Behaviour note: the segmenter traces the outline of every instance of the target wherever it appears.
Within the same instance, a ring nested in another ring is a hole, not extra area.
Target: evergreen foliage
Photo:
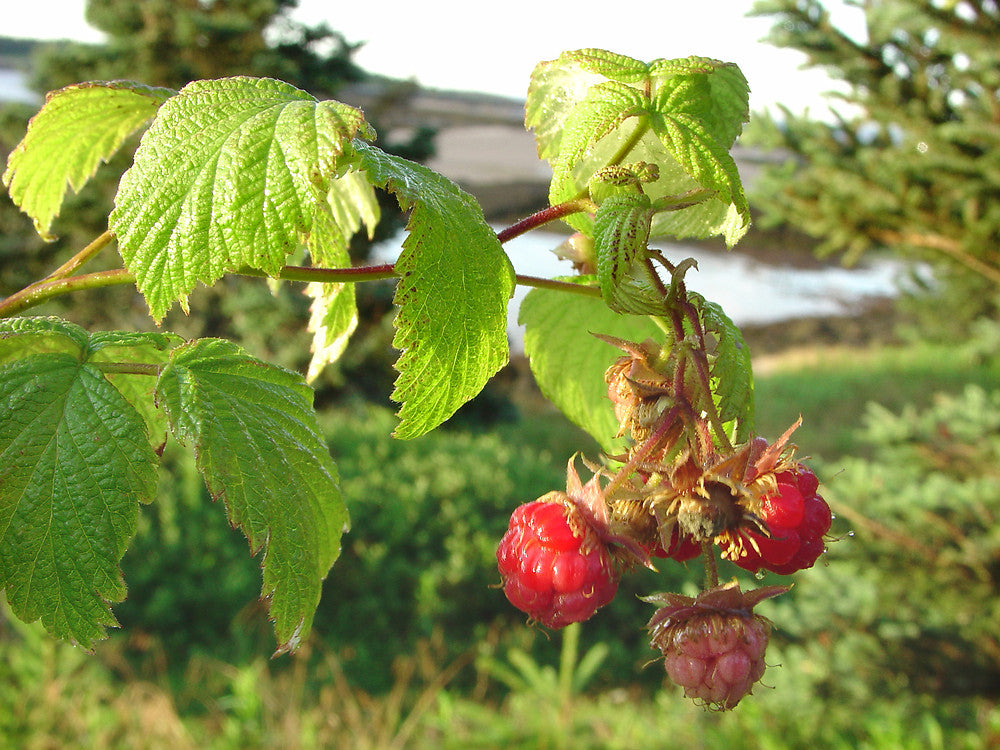
[[[847,87],[831,123],[783,112],[780,118],[755,117],[757,141],[786,150],[792,157],[760,182],[753,196],[767,223],[788,222],[821,240],[820,251],[842,253],[849,263],[870,250],[888,247],[906,258],[930,261],[943,288],[958,285],[960,302],[948,305],[950,319],[959,321],[996,310],[1000,268],[1000,61],[995,53],[1000,40],[1000,8],[995,1],[939,2],[935,0],[891,0],[857,3],[865,19],[865,38],[857,39],[835,25],[820,0],[767,0],[757,3],[754,13],[776,19],[768,41],[806,53],[808,66],[821,68]]]
[[[971,384],[958,394],[939,394],[929,408],[906,407],[898,413],[871,404],[857,436],[872,449],[871,458],[850,458],[836,462],[838,473],[823,489],[838,518],[833,529],[840,537],[829,545],[828,564],[811,571],[809,584],[787,601],[774,604],[786,638],[785,657],[814,665],[803,689],[828,696],[828,704],[863,710],[874,700],[966,711],[995,702],[1000,684],[1000,513],[1000,393]]]

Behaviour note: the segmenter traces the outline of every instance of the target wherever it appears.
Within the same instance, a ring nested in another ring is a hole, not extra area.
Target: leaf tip
[[[278,645],[271,658],[274,659],[287,653],[292,653],[298,650],[301,645],[302,638],[305,627],[305,621],[302,617],[287,639]]]

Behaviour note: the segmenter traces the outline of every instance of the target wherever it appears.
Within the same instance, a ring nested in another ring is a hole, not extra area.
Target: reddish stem
[[[596,206],[591,201],[584,199],[579,199],[558,204],[541,210],[496,233],[501,245],[532,230],[551,222],[572,214],[596,210]]]

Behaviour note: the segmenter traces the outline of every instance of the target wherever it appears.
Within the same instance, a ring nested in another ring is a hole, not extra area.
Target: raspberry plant
[[[704,663],[729,664],[728,677],[687,669],[684,690],[712,705],[731,709],[761,675],[768,630],[752,607],[784,587],[741,592],[719,582],[715,552],[748,569],[788,573],[814,564],[830,519],[813,474],[794,459],[788,432],[772,444],[753,435],[753,386],[749,353],[738,330],[721,308],[685,286],[693,260],[669,260],[649,240],[720,237],[731,248],[746,231],[751,217],[730,149],[748,117],[748,86],[737,66],[705,58],[641,61],[600,50],[578,50],[536,66],[528,92],[525,121],[553,172],[548,207],[495,234],[476,201],[439,173],[380,150],[362,112],[337,101],[321,101],[281,81],[243,77],[196,81],[177,91],[122,81],[81,83],[51,93],[7,163],[3,179],[12,199],[47,237],[69,187],[77,191],[132,133],[144,131],[132,165],[121,178],[108,230],[52,273],[0,302],[0,583],[16,616],[41,621],[52,634],[88,647],[116,623],[110,607],[126,595],[118,564],[135,529],[139,504],[152,501],[158,456],[169,438],[191,449],[209,490],[262,559],[263,590],[281,653],[295,649],[308,634],[323,580],[336,559],[348,519],[335,466],[316,424],[309,381],[340,355],[357,323],[354,284],[395,277],[396,438],[416,438],[442,424],[507,362],[506,309],[516,283],[533,286],[519,311],[532,371],[543,393],[601,444],[607,454],[584,484],[570,458],[567,486],[517,510],[497,553],[506,594],[532,617],[552,628],[586,619],[613,596],[620,576],[657,558],[706,560],[707,588],[696,600],[656,593],[649,601],[663,605],[650,626],[672,677],[679,656],[663,635],[711,612],[729,655],[700,653]],[[261,361],[230,341],[212,339],[185,341],[170,332],[87,331],[67,319],[16,316],[57,295],[114,284],[135,284],[157,323],[201,283],[210,286],[227,274],[301,283],[311,299],[312,360],[305,376]],[[573,258],[576,274],[553,281],[516,275],[501,246],[513,237],[560,219],[576,232],[562,251]],[[351,236],[379,221],[375,189],[390,191],[410,214],[402,252],[395,264],[352,268],[346,249]],[[116,244],[123,266],[113,271],[80,272],[86,262]]]

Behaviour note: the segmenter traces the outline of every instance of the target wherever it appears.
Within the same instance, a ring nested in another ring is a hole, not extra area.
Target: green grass
[[[767,687],[760,687],[733,712],[708,712],[682,697],[677,689],[568,692],[543,682],[500,696],[489,676],[470,660],[438,660],[434,643],[425,643],[396,660],[393,687],[386,693],[373,696],[347,682],[338,656],[320,646],[314,660],[296,658],[284,669],[262,656],[240,666],[195,659],[189,667],[189,680],[179,689],[170,689],[162,674],[123,674],[119,641],[99,645],[96,657],[49,638],[38,626],[19,625],[0,644],[0,746],[42,750],[55,747],[245,750],[260,748],[351,748],[355,750],[504,748],[598,750],[671,747],[683,750],[743,747],[782,750],[793,748],[868,748],[872,750],[973,750],[987,746],[1000,727],[1000,710],[984,701],[975,720],[956,723],[947,706],[929,705],[914,712],[882,700],[840,722],[798,689],[781,684],[795,675],[793,666],[769,666]],[[456,691],[450,683],[459,671],[477,672],[484,691]],[[182,704],[199,704],[200,710],[180,710]]]
[[[861,350],[834,349],[818,352],[812,357],[779,361],[774,369],[756,379],[757,432],[769,438],[778,436],[801,415],[804,421],[793,438],[805,454],[831,461],[849,454],[863,454],[864,448],[858,445],[855,432],[869,403],[878,403],[896,413],[909,403],[919,408],[930,404],[934,393],[940,391],[956,393],[968,384],[978,384],[989,390],[1000,386],[1000,364],[976,362],[962,352],[942,346],[918,345]]]

